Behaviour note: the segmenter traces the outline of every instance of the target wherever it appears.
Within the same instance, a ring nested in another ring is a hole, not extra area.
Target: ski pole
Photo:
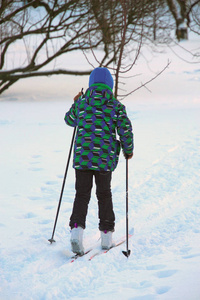
[[[129,233],[128,224],[128,158],[126,158],[126,251],[122,251],[122,252],[127,258],[129,257],[131,252],[128,248],[128,233],[129,235],[128,231]]]
[[[60,209],[62,199],[65,183],[68,170],[71,154],[74,141],[76,131],[76,127],[75,127],[73,132],[72,141],[71,139],[71,144],[68,157],[66,168],[63,181],[62,187],[60,195],[60,197],[57,210],[56,216],[54,224],[54,226],[51,239],[47,240],[52,244],[54,241],[55,243],[54,236],[54,235],[56,227],[57,222]]]

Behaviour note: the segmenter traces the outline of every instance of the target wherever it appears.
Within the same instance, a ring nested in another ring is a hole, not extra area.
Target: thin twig
[[[149,80],[144,83],[141,83],[141,85],[127,94],[121,95],[117,95],[120,97],[124,97],[123,99],[130,95],[136,91],[142,88],[143,87],[148,88],[145,86],[154,80],[164,72],[169,66],[171,62],[168,61],[167,65],[157,74]]]

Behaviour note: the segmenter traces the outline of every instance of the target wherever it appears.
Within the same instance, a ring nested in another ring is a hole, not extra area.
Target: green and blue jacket
[[[92,85],[87,89],[86,93],[75,102],[65,116],[65,122],[70,126],[77,127],[74,149],[73,168],[83,170],[112,171],[117,167],[120,150],[121,147],[125,154],[131,154],[133,151],[133,136],[131,123],[126,113],[125,106],[113,97],[112,89],[108,85],[98,83]],[[117,139],[117,134],[119,137],[119,142]]]

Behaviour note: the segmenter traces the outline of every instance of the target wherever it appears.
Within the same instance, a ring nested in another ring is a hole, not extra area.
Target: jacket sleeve
[[[117,124],[117,132],[119,136],[123,152],[127,154],[131,154],[133,153],[134,145],[133,137],[132,126],[131,122],[128,117],[126,113],[125,107],[124,105],[120,105]]]
[[[77,125],[77,115],[76,110],[77,112],[76,105],[76,101],[71,107],[69,111],[65,114],[65,118],[64,119],[67,125],[74,127],[78,126]]]

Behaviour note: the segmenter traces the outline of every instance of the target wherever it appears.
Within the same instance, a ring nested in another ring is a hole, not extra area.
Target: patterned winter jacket
[[[120,144],[125,153],[130,154],[133,152],[133,136],[131,123],[127,116],[124,105],[114,98],[112,91],[107,85],[98,83],[99,84],[94,84],[88,88],[84,96],[80,97],[72,106],[65,116],[65,121],[68,125],[73,127],[77,126],[77,131],[75,140],[73,166],[75,169],[105,171],[112,171],[116,168],[120,151]],[[117,133],[119,137],[120,142],[117,139]]]

